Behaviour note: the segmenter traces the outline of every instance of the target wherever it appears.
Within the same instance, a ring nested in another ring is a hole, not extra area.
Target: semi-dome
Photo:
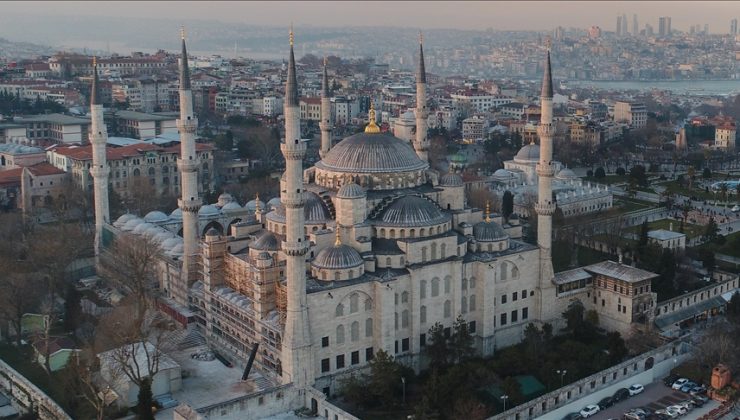
[[[440,179],[439,185],[445,187],[459,187],[464,185],[463,179],[460,175],[452,173],[444,174]]]
[[[406,195],[397,199],[392,203],[383,211],[378,224],[383,225],[409,227],[434,225],[443,223],[449,220],[449,215],[442,212],[436,204],[425,198],[413,195]]]
[[[127,213],[122,215],[112,224],[116,227],[122,227],[126,223],[131,220],[137,217],[133,214]]]
[[[244,207],[248,210],[252,212],[256,211],[258,200],[254,199],[246,203]],[[266,207],[265,203],[260,200],[259,201],[259,205],[261,210],[264,210]]]
[[[206,237],[217,237],[220,235],[218,231],[213,227],[210,227],[205,234]]]
[[[321,250],[311,264],[317,268],[324,269],[339,270],[355,268],[364,264],[364,262],[358,251],[350,246],[342,244],[341,244],[325,248]]]
[[[259,250],[268,250],[272,251],[280,249],[280,242],[276,236],[271,232],[267,231],[260,236],[251,244],[251,248]]]
[[[316,193],[309,191],[304,191],[304,197],[305,201],[304,208],[304,214],[305,222],[309,224],[323,223],[327,221],[331,220],[331,215],[325,203]],[[276,220],[284,223],[286,214],[284,206],[278,205],[270,215],[271,219]]]
[[[269,209],[273,209],[278,206],[281,205],[281,202],[279,197],[274,197],[267,202],[267,206]]]
[[[540,149],[539,145],[534,143],[530,143],[530,144],[523,146],[515,156],[514,160],[522,161],[535,162],[539,160],[540,156]]]
[[[342,186],[338,191],[336,197],[341,198],[348,199],[361,198],[366,196],[366,192],[362,187],[355,183],[349,183]]]
[[[140,234],[144,233],[146,231],[150,228],[156,226],[152,224],[147,222],[143,222],[145,223],[141,223],[137,224],[135,228],[133,229],[133,233]]]
[[[231,202],[227,202],[222,208],[222,211],[227,213],[239,211],[243,210],[243,209],[238,203],[234,201],[229,201]]]
[[[383,133],[363,132],[347,137],[332,148],[324,158],[315,164],[317,168],[333,172],[354,173],[391,173],[417,171],[428,168],[428,164],[420,159],[410,145],[406,142],[389,134]]]
[[[562,180],[566,180],[577,179],[578,177],[571,169],[565,168],[558,172],[558,173],[555,178]]]
[[[500,225],[492,221],[481,221],[473,226],[473,235],[476,240],[480,242],[493,242],[506,239],[508,235]]]
[[[182,220],[182,210],[179,208],[177,208],[170,213],[170,218],[173,219],[178,220]]]
[[[201,218],[205,218],[219,215],[220,211],[216,206],[212,205],[203,205],[198,212],[198,216]]]
[[[145,221],[151,223],[158,223],[165,222],[170,219],[169,218],[166,214],[160,211],[152,211],[147,214],[144,218]]]
[[[137,217],[134,217],[126,222],[121,228],[122,230],[127,231],[131,231],[135,229],[138,225],[145,223],[143,220]]]

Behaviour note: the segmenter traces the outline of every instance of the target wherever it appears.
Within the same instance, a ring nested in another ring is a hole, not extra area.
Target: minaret
[[[538,176],[538,201],[535,207],[538,218],[538,245],[540,249],[540,263],[541,285],[545,287],[551,285],[551,281],[554,276],[552,264],[551,244],[552,240],[552,216],[557,208],[552,196],[552,179],[554,175],[554,167],[552,162],[554,129],[553,124],[553,89],[551,73],[550,52],[550,42],[548,38],[547,45],[548,49],[547,54],[541,94],[541,120],[538,129],[538,133],[540,140],[540,158],[536,169]],[[543,311],[547,302],[542,302]]]
[[[180,116],[177,122],[181,145],[181,153],[178,163],[181,179],[181,197],[178,201],[179,207],[182,211],[183,231],[183,264],[179,285],[171,293],[177,303],[184,306],[188,306],[187,293],[188,288],[197,278],[198,242],[199,238],[198,227],[198,212],[202,204],[199,196],[197,176],[199,161],[195,148],[195,136],[197,128],[197,121],[193,112],[192,96],[184,29],[181,31],[182,47],[180,67],[180,84],[179,88]]]
[[[106,145],[108,137],[106,126],[104,122],[103,107],[100,99],[98,70],[95,56],[93,62],[94,75],[92,84],[90,97],[91,111],[91,128],[92,134],[90,141],[92,145],[93,163],[89,173],[93,176],[94,187],[95,229],[95,237],[94,244],[96,257],[99,256],[102,243],[102,237],[103,225],[110,222],[109,210],[108,187],[109,169],[107,164],[106,149]]]
[[[290,36],[290,51],[284,105],[285,131],[285,140],[280,146],[286,162],[284,189],[281,192],[281,203],[285,206],[286,216],[286,233],[282,248],[286,258],[287,308],[284,336],[282,343],[282,370],[284,383],[291,383],[300,390],[313,385],[314,381],[313,359],[308,318],[306,290],[306,267],[305,256],[308,250],[308,242],[305,236],[303,173],[302,162],[306,153],[306,144],[301,141],[300,124],[300,112],[293,46],[294,36],[291,27]]]
[[[419,158],[427,163],[428,160],[428,153],[429,145],[427,137],[427,123],[428,116],[426,90],[426,76],[423,51],[423,37],[420,31],[419,38],[419,60],[416,75],[416,107],[415,111],[416,121],[416,137],[414,143],[414,148]]]
[[[327,69],[327,60],[325,56],[324,61],[321,100],[321,119],[320,123],[321,137],[320,157],[323,159],[331,148],[332,144],[331,104],[330,100],[329,83]]]

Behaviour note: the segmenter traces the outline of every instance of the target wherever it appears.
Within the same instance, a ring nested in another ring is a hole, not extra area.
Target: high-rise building
[[[731,20],[730,25],[730,34],[733,35],[733,36],[738,34],[738,20],[739,19],[735,18]]]
[[[623,36],[627,36],[629,33],[628,26],[628,22],[626,14],[623,14],[621,24],[622,22],[622,27],[621,32]]]
[[[645,35],[646,37],[650,37],[654,35],[654,29],[651,24],[646,24],[645,27]]]
[[[615,30],[617,37],[622,36],[622,16],[617,16],[616,30]]]
[[[703,34],[705,35],[709,35],[709,24],[705,24],[704,27]]]
[[[633,14],[632,29],[633,32],[632,32],[634,36],[639,36],[640,30],[639,31],[638,19],[636,14]]]
[[[665,17],[665,16],[659,18],[659,36],[664,37],[669,37],[671,34],[671,17]]]

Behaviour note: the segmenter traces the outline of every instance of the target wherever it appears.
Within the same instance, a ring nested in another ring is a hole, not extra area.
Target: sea
[[[694,80],[690,81],[566,81],[567,87],[592,87],[600,90],[623,91],[649,91],[655,89],[660,90],[669,91],[675,94],[705,96],[731,96],[736,94],[740,94],[740,80]]]

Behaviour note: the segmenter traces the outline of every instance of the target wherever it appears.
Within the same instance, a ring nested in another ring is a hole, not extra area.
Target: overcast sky
[[[649,22],[657,29],[657,17],[672,16],[672,28],[683,30],[694,24],[709,24],[711,33],[728,33],[731,18],[740,17],[740,7],[738,1],[648,1],[644,2],[630,1],[535,1],[501,2],[387,1],[381,2],[341,1],[260,2],[216,1],[79,1],[32,2],[2,2],[3,13],[31,17],[37,14],[104,16],[134,18],[138,17],[182,19],[203,19],[287,27],[292,20],[298,26],[400,26],[426,28],[437,28],[523,30],[548,30],[558,26],[586,28],[595,24],[606,30],[614,30],[617,14],[627,13],[631,28],[633,12],[638,14],[640,27]]]

